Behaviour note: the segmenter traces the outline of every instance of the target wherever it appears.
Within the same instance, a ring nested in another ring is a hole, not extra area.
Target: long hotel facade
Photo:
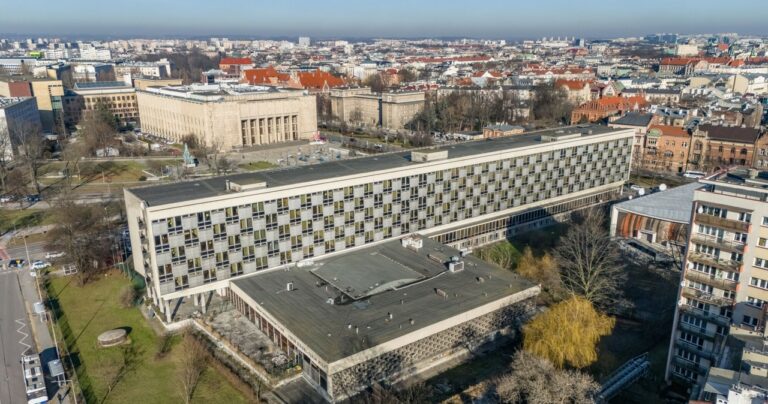
[[[611,200],[619,194],[630,173],[633,131],[599,126],[583,126],[526,133],[519,136],[296,167],[124,190],[135,270],[146,278],[148,294],[171,321],[171,301],[190,296],[197,301],[213,291],[225,296],[231,281],[262,271],[291,267],[316,257],[338,254],[418,232],[443,244],[465,249],[502,239],[518,229],[546,224],[568,212]]]

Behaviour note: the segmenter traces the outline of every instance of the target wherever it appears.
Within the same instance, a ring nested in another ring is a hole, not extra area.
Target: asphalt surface
[[[29,322],[19,282],[19,275],[18,271],[0,270],[0,360],[0,404],[9,404],[26,402],[25,388],[20,360],[21,356],[27,349],[34,350],[34,343],[29,326]]]

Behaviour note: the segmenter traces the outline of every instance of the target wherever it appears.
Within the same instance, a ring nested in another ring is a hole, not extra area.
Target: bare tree
[[[76,173],[78,176],[78,182],[81,182],[80,173],[80,161],[86,154],[85,145],[81,142],[76,142],[72,143],[66,143],[63,148],[61,154],[62,159],[65,163],[65,173],[67,184],[71,189],[72,186],[72,178]]]
[[[107,402],[107,399],[117,385],[123,380],[126,375],[135,370],[138,365],[141,361],[141,352],[132,344],[120,348],[121,350],[120,360],[115,368],[110,369],[110,374],[106,375],[108,376],[107,391],[101,401],[101,403]]]
[[[6,191],[6,179],[9,173],[9,170],[14,160],[14,149],[10,133],[8,132],[4,132],[2,128],[0,128],[0,192]]]
[[[524,351],[518,351],[515,355],[509,372],[497,378],[492,385],[495,390],[491,395],[495,395],[501,403],[511,403],[544,404],[557,403],[595,403],[594,397],[600,386],[588,374],[572,370],[558,370],[548,361]]]
[[[48,246],[53,250],[67,253],[62,259],[67,264],[75,266],[78,272],[78,281],[80,285],[87,283],[98,271],[102,269],[110,254],[111,243],[108,230],[109,211],[108,207],[92,204],[78,204],[65,195],[60,198],[52,211],[56,225],[48,234]]]
[[[208,363],[208,354],[204,344],[188,330],[184,334],[180,348],[181,354],[179,365],[179,387],[185,403],[190,403],[195,390],[203,373],[207,367]]]
[[[47,140],[43,137],[40,125],[29,123],[24,123],[10,128],[11,137],[13,142],[17,144],[20,152],[23,156],[23,161],[27,166],[29,170],[30,178],[38,194],[41,192],[40,185],[38,181],[40,170],[45,163],[45,154],[48,149]]]
[[[597,306],[606,309],[621,301],[621,292],[620,288],[625,278],[620,266],[618,248],[612,240],[607,228],[605,213],[597,208],[592,208],[576,213],[573,224],[568,230],[564,236],[560,238],[559,243],[554,252],[555,257],[561,269],[561,275],[564,289],[572,294],[581,295]]]

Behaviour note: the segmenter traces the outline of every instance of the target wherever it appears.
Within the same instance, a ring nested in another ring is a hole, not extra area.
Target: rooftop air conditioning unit
[[[453,260],[448,264],[449,270],[449,271],[453,273],[460,272],[464,270],[464,262],[459,260],[458,261],[454,260]]]

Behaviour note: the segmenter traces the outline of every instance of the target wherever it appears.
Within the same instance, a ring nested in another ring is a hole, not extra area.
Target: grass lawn
[[[51,218],[46,210],[38,209],[25,209],[21,210],[17,209],[0,209],[0,234],[1,234],[14,229],[14,225],[17,228],[50,224]]]
[[[102,181],[121,182],[132,182],[139,181],[139,178],[146,175],[143,170],[148,169],[148,165],[143,162],[127,160],[92,162],[86,161],[79,164],[79,173],[82,177],[83,182],[88,183],[101,183]],[[43,173],[55,174],[65,168],[66,162],[53,162],[46,165],[43,169]],[[181,160],[163,160],[163,164],[168,165],[178,164]],[[55,183],[57,179],[42,179],[46,182]],[[73,174],[77,174],[76,170]]]
[[[238,167],[244,170],[251,171],[255,171],[268,169],[278,167],[274,164],[266,161],[258,161],[254,162],[247,163],[239,164]]]
[[[106,330],[121,328],[128,330],[131,342],[140,354],[137,366],[118,383],[106,401],[110,403],[164,403],[179,402],[181,398],[179,388],[177,362],[181,353],[178,347],[174,347],[169,354],[159,360],[155,355],[158,337],[137,308],[123,308],[119,302],[119,296],[129,283],[124,277],[115,272],[104,278],[81,287],[77,286],[74,278],[51,278],[48,290],[54,307],[61,313],[58,323],[63,332],[77,370],[79,382],[89,401],[100,402],[106,394],[110,376],[121,359],[120,348],[98,348],[96,341],[98,335]],[[235,403],[247,402],[246,398],[218,373],[209,368],[204,374],[193,397],[193,402],[202,403],[218,402]]]

